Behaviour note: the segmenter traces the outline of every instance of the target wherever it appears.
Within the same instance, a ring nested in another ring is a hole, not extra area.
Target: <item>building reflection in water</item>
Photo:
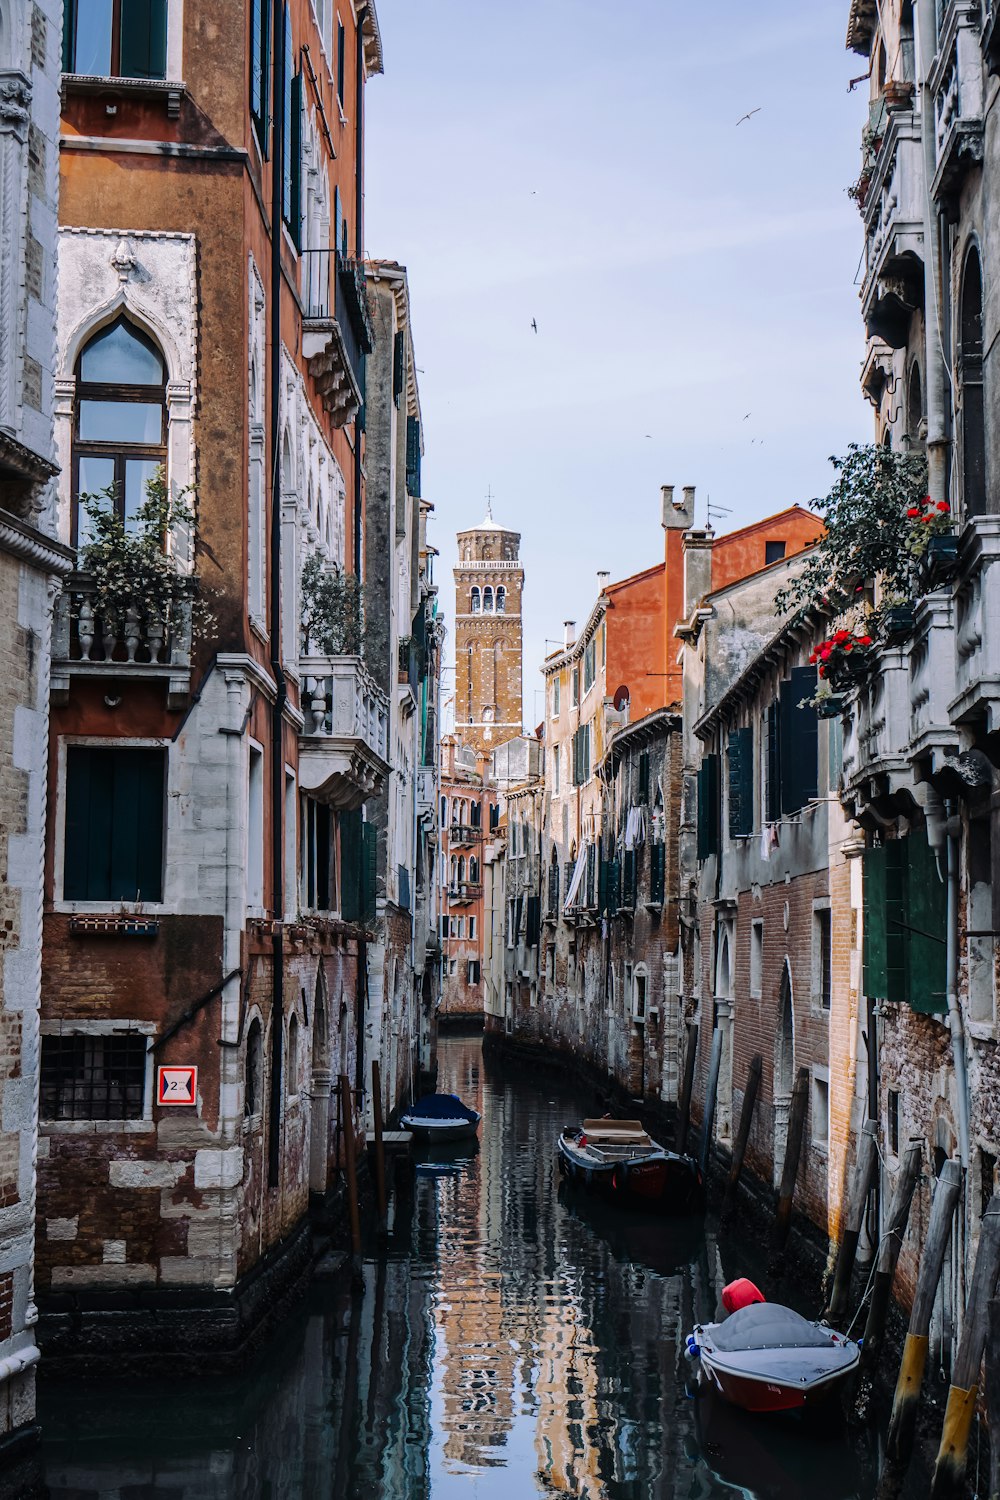
[[[421,1162],[397,1206],[390,1255],[366,1266],[364,1297],[318,1285],[275,1342],[241,1376],[132,1385],[43,1382],[44,1474],[51,1500],[139,1500],[167,1494],[177,1500],[486,1500],[569,1495],[584,1500],[669,1500],[734,1495],[782,1498],[797,1494],[818,1450],[797,1434],[741,1426],[726,1409],[705,1414],[685,1393],[684,1333],[714,1306],[716,1290],[702,1224],[615,1216],[559,1184],[553,1147],[559,1126],[588,1112],[593,1102],[550,1077],[486,1068],[479,1042],[455,1038],[441,1043],[442,1088],[454,1089],[483,1113],[480,1147],[439,1151]],[[872,1495],[844,1439],[827,1435],[808,1490],[817,1499]]]

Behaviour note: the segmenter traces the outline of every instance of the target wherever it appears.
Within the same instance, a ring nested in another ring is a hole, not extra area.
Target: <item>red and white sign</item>
[[[158,1071],[157,1103],[162,1106],[191,1105],[196,1104],[197,1066],[159,1066]]]

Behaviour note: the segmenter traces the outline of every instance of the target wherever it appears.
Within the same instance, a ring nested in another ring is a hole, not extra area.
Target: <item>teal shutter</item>
[[[781,808],[782,814],[796,812],[818,795],[818,721],[815,709],[807,704],[800,706],[802,700],[811,697],[816,691],[817,679],[815,667],[793,668],[789,678],[780,684],[780,731],[781,745],[780,764]]]
[[[377,831],[374,823],[363,822],[361,826],[362,838],[362,853],[361,870],[362,890],[360,903],[362,920],[369,925],[375,921],[376,913],[377,869]]]
[[[345,61],[346,31],[344,25],[338,21],[337,26],[337,91],[339,100],[343,106],[345,93]]]
[[[64,0],[63,7],[62,60],[62,72],[75,73],[75,41],[76,19],[76,0]]]
[[[906,860],[905,906],[902,912],[906,954],[906,998],[913,1009],[926,1015],[947,1011],[946,933],[947,929],[947,889],[924,831],[911,833],[901,844]]]
[[[301,132],[302,126],[302,76],[301,71],[293,75],[291,87],[291,115],[289,132],[291,139],[290,185],[290,206],[289,227],[296,249],[302,250],[301,176],[302,152]]]
[[[154,79],[164,79],[166,74],[167,12],[166,0],[122,0],[121,18],[120,73],[123,77]]]
[[[647,803],[649,799],[650,775],[650,760],[649,753],[644,751],[640,753],[638,760],[638,775],[637,800],[641,803]]]
[[[776,822],[781,818],[781,761],[780,704],[776,699],[768,707],[765,713],[766,761],[766,780],[765,821]]]
[[[634,910],[636,902],[637,866],[637,854],[635,850],[625,850],[622,868],[622,896],[623,906],[628,910]]]
[[[698,774],[698,799],[697,850],[699,859],[705,859],[719,852],[719,756],[715,754],[704,756]]]
[[[66,796],[67,807],[63,891],[66,900],[158,901],[162,899],[165,756],[162,750],[145,748],[109,749],[72,746],[68,749]]]
[[[334,213],[333,236],[333,246],[335,251],[339,256],[342,239],[343,221],[343,213],[341,196],[339,187],[335,186],[334,193]]]
[[[293,91],[292,34],[290,9],[286,3],[284,10],[284,21],[283,94],[281,106],[283,113],[283,128],[282,139],[283,149],[282,172],[282,216],[286,224],[291,226],[292,216],[292,182],[293,140],[292,113]]]
[[[267,158],[269,154],[269,122],[268,104],[270,92],[270,69],[271,61],[270,0],[250,0],[250,106],[263,156]]]
[[[654,844],[651,849],[650,898],[652,905],[663,905],[665,892],[665,860],[666,848],[665,844]]]
[[[866,849],[863,858],[863,982],[866,995],[894,1003],[901,1003],[905,997],[906,950],[904,920],[905,903],[904,898],[905,841],[895,840],[881,846]]]
[[[360,810],[343,811],[339,818],[340,832],[341,886],[340,904],[342,918],[347,922],[357,922],[361,920],[361,897],[360,878],[362,854],[362,819]]]
[[[753,833],[753,731],[749,728],[741,728],[728,735],[728,816],[729,834],[731,838],[745,837]]]
[[[407,492],[414,498],[420,498],[421,484],[420,421],[415,417],[408,415],[406,433],[406,478]]]

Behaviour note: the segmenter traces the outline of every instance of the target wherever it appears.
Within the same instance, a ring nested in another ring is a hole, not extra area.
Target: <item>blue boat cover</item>
[[[712,1341],[719,1350],[730,1352],[784,1348],[813,1348],[828,1347],[832,1344],[831,1330],[807,1320],[793,1310],[779,1304],[763,1302],[749,1305],[732,1313],[723,1323],[711,1328]]]
[[[422,1097],[403,1113],[408,1117],[443,1120],[461,1120],[472,1123],[479,1119],[478,1113],[468,1107],[454,1094],[433,1094]]]

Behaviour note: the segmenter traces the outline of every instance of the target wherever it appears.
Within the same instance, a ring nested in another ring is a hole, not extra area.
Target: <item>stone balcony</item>
[[[300,657],[305,725],[299,739],[299,782],[301,790],[341,811],[356,810],[369,798],[382,794],[387,774],[389,702],[358,656],[308,656]]]
[[[996,627],[1000,617],[1000,516],[975,517],[962,540],[962,564],[955,595],[955,664],[954,677],[957,693],[948,706],[949,717],[968,741],[961,748],[969,748],[977,725],[990,734],[1000,731],[1000,630]]]
[[[894,793],[913,779],[908,753],[910,709],[907,652],[904,645],[883,648],[871,678],[855,691],[848,711],[842,766],[842,794],[846,802],[863,802]]]
[[[955,678],[954,610],[951,589],[939,589],[925,596],[916,607],[916,627],[909,651],[910,753],[914,760],[930,756],[932,772],[938,770],[944,758],[957,750],[957,736],[949,717],[949,703]]]
[[[482,883],[473,881],[460,881],[449,885],[447,892],[447,899],[452,906],[459,906],[472,904],[480,899],[482,895]]]
[[[302,252],[304,288],[303,292],[302,352],[324,405],[335,426],[342,427],[353,421],[365,399],[365,358],[374,345],[365,292],[364,270],[359,263],[344,258],[329,249]]]
[[[161,681],[166,687],[168,708],[179,709],[187,703],[191,680],[192,613],[190,597],[182,601],[169,621],[137,604],[118,623],[103,620],[97,612],[94,582],[87,574],[70,573],[54,608],[50,681],[51,701],[56,704],[67,703],[72,679],[93,678],[104,684],[107,695],[119,696],[125,685],[146,680]]]
[[[866,270],[861,291],[862,308],[869,336],[879,338],[894,349],[905,343],[911,313],[920,303],[923,291],[923,167],[919,116],[910,111],[895,111],[889,116],[884,139],[865,206]]]
[[[982,20],[979,0],[950,0],[941,21],[938,51],[929,81],[934,103],[935,170],[930,190],[934,199],[946,207],[953,202],[968,167],[983,161],[983,119]]]
[[[483,831],[481,827],[467,824],[453,823],[448,827],[450,847],[455,848],[470,847],[482,841]]]

